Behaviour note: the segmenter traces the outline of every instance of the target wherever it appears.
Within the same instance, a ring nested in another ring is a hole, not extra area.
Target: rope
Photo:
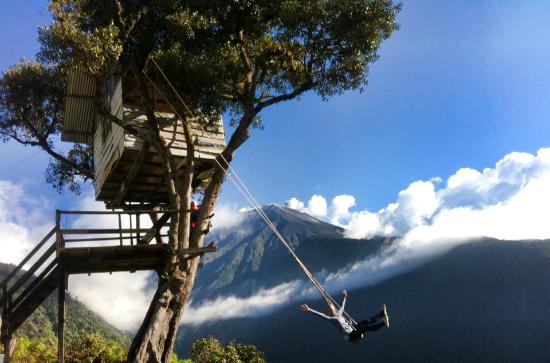
[[[230,179],[237,188],[248,201],[256,212],[262,219],[286,248],[296,261],[299,266],[311,282],[318,290],[327,303],[339,310],[340,306],[332,297],[301,260],[264,211],[253,195],[239,176],[235,169],[234,169],[221,152],[220,157],[226,165],[225,167],[215,158],[214,160],[223,171],[227,178]],[[149,57],[147,61],[151,60],[179,100],[191,118],[196,117],[192,111],[187,105],[153,57]],[[163,96],[179,118],[185,120],[170,103],[168,99],[164,96],[162,91],[158,88],[152,79],[147,74],[144,70],[144,75],[159,93]],[[356,322],[344,310],[343,314],[345,318],[355,326]],[[198,125],[202,132],[207,133],[199,121]],[[148,69],[147,63],[144,69]]]
[[[33,152],[33,153],[19,161],[6,168],[2,171],[0,171],[0,176],[10,172],[15,168],[31,159],[33,157],[41,151],[39,150],[37,150]]]

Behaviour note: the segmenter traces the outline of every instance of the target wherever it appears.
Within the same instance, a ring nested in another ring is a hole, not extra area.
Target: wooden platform
[[[0,283],[0,306],[1,310],[0,331],[0,339],[5,351],[9,351],[13,336],[17,330],[45,299],[57,289],[58,295],[58,361],[62,363],[64,359],[64,342],[65,298],[67,277],[71,274],[118,272],[116,271],[162,270],[172,255],[176,254],[184,259],[197,258],[208,252],[216,252],[216,247],[212,244],[204,247],[183,249],[175,251],[168,245],[166,238],[161,232],[172,216],[177,215],[177,211],[140,210],[127,212],[109,211],[56,211],[56,225]],[[74,215],[115,216],[112,228],[91,228],[85,229],[61,228],[62,217],[69,217]],[[156,215],[155,222],[149,228],[140,228],[140,215]],[[131,228],[124,228],[122,223],[125,219]],[[9,353],[5,358],[5,363],[10,363]]]
[[[165,244],[153,244],[150,245],[116,246],[67,248],[59,250],[59,255],[65,270],[67,274],[97,273],[106,272],[128,271],[158,270],[164,267],[171,252],[170,247]]]

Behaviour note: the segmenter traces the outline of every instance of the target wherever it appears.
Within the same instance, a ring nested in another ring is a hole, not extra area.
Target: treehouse
[[[118,77],[101,83],[79,67],[69,72],[63,125],[61,139],[65,141],[90,145],[94,152],[95,198],[111,207],[117,207],[124,203],[167,203],[166,185],[160,159],[157,153],[140,139],[103,117],[97,112],[96,95],[101,93],[104,109],[133,127],[142,130],[148,128],[145,112],[141,105],[140,97],[136,91],[137,87],[134,80]],[[193,188],[205,187],[214,170],[216,157],[225,147],[224,131],[221,119],[216,119],[206,124],[195,121],[190,122],[195,150],[195,176],[193,182]],[[170,146],[171,153],[175,156],[178,165],[182,165],[187,155],[187,150],[182,121],[176,117],[173,110],[159,92],[151,86],[150,91],[154,98],[155,106],[155,115],[161,128],[160,134]]]

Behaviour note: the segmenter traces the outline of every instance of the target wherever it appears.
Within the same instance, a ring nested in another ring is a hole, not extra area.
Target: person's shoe
[[[385,303],[382,307],[383,318],[385,325],[386,328],[389,328],[389,317],[387,311],[387,310]]]

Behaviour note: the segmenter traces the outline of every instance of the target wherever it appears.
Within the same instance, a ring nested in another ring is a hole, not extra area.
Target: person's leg
[[[351,342],[357,343],[361,341],[362,339],[362,333],[356,330],[355,329],[352,333],[348,334],[348,340]]]
[[[367,331],[374,331],[389,325],[386,308],[385,304],[379,313],[371,317],[356,324],[355,329],[361,334]]]
[[[375,318],[376,319],[382,319],[386,317],[387,315],[387,309],[385,303],[384,305],[383,303],[382,308],[378,314],[372,317],[371,318],[371,319]]]
[[[355,327],[355,330],[359,333],[361,334],[368,331],[374,331],[379,329],[385,326],[386,325],[384,321],[379,318],[375,317],[359,322]]]

